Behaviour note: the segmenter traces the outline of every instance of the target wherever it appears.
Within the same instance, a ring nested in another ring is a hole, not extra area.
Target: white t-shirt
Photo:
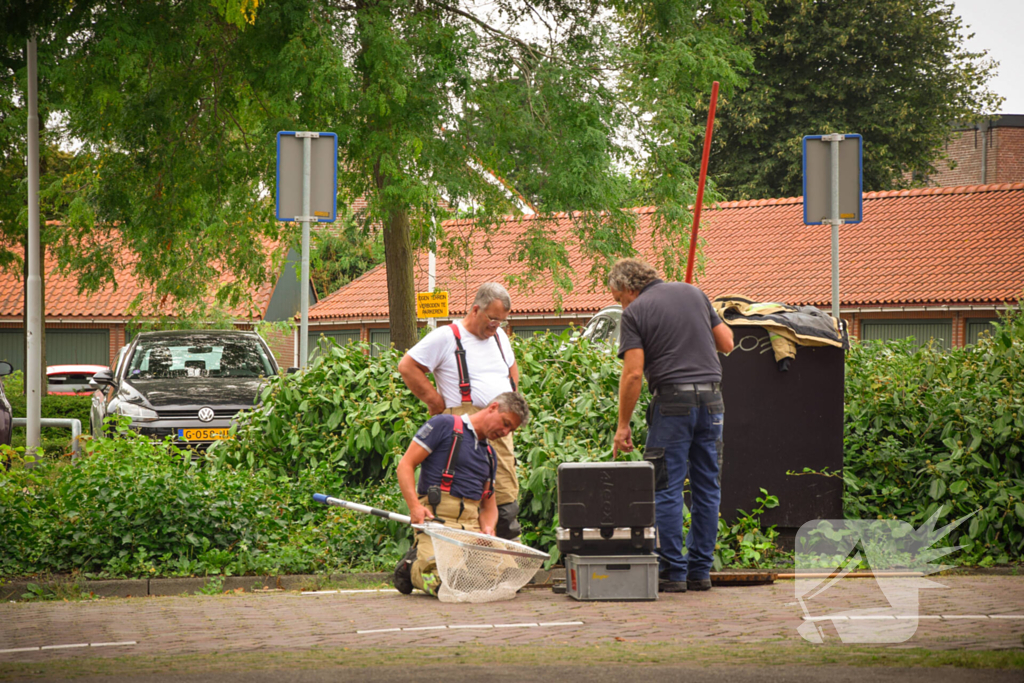
[[[463,346],[465,350],[471,388],[472,404],[483,409],[498,395],[512,390],[509,378],[509,368],[516,362],[508,337],[502,329],[498,329],[494,338],[481,339],[467,330],[461,322],[457,322]],[[455,353],[457,348],[454,334],[448,325],[431,332],[407,352],[411,358],[434,374],[435,382],[447,408],[457,407],[462,404],[459,388],[458,367]],[[498,342],[502,345],[499,352]]]

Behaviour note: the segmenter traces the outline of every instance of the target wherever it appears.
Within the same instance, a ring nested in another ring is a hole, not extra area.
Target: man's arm
[[[398,367],[399,372],[405,384],[414,395],[426,404],[431,416],[437,415],[443,412],[446,406],[443,398],[426,376],[428,369],[414,360],[406,353],[399,362]]]
[[[728,354],[734,349],[734,341],[733,332],[731,328],[723,322],[712,328],[716,349],[723,354]]]
[[[627,452],[633,450],[633,446],[631,438],[631,418],[642,389],[644,360],[644,350],[640,348],[634,348],[626,351],[623,358],[623,366],[619,389],[619,404],[618,425],[614,440],[613,451],[613,460],[619,452]]]
[[[493,495],[482,501],[479,516],[479,522],[481,527],[482,533],[489,535],[495,535],[495,530],[498,518],[498,511],[495,498]]]
[[[424,506],[420,504],[418,495],[415,486],[415,468],[421,464],[429,455],[428,451],[417,443],[412,442],[397,466],[397,476],[400,489],[410,511],[410,517],[413,524],[422,524],[426,518],[433,519],[433,514]]]
[[[509,369],[509,374],[515,385],[518,389],[520,385],[520,378],[519,374],[518,365],[516,361]]]

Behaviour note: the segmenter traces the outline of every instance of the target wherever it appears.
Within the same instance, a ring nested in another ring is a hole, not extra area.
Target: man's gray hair
[[[497,403],[500,412],[509,412],[515,414],[520,420],[520,427],[526,426],[530,420],[530,410],[525,398],[520,392],[505,392],[493,399],[492,403]]]
[[[619,292],[626,291],[639,292],[651,282],[657,278],[657,272],[653,267],[642,261],[630,258],[620,260],[613,265],[608,277],[608,286],[613,290]]]
[[[499,300],[507,311],[511,311],[511,302],[510,297],[507,291],[501,284],[494,282],[488,282],[481,284],[476,293],[473,305],[485,309],[495,300]]]

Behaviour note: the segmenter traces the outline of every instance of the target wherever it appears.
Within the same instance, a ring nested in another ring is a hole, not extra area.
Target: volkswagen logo
[[[215,416],[213,408],[208,407],[204,407],[199,410],[198,415],[198,419],[203,422],[209,422],[213,420]]]

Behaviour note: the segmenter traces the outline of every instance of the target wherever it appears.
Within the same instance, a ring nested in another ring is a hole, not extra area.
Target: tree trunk
[[[383,231],[387,280],[391,341],[397,349],[404,352],[417,342],[415,295],[414,264],[411,241],[408,209],[391,209]]]

